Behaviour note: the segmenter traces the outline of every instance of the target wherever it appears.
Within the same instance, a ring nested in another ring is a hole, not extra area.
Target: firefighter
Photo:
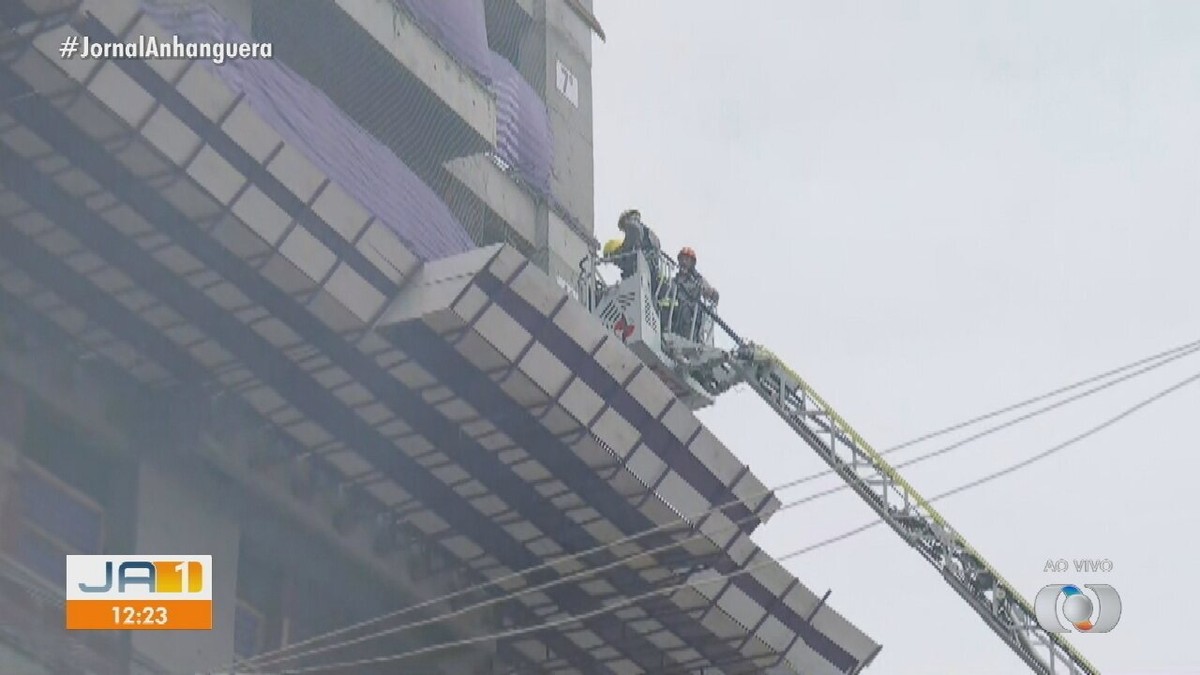
[[[677,255],[678,270],[674,279],[674,311],[671,316],[671,332],[691,340],[696,340],[695,329],[699,323],[700,311],[699,302],[706,301],[715,307],[719,299],[719,294],[696,269],[696,252],[690,247],[684,246]]]
[[[660,264],[661,248],[659,240],[655,233],[642,221],[640,212],[635,209],[631,209],[622,213],[618,221],[618,226],[624,235],[624,239],[614,255],[619,257],[617,263],[622,273],[622,280],[631,277],[636,273],[636,252],[641,251],[646,259],[650,275],[651,296],[657,297],[660,278]]]
[[[617,254],[624,240],[615,238],[606,242],[602,248],[601,256],[603,260],[613,260]],[[603,278],[597,274],[595,277],[594,300],[598,301],[603,298],[607,289],[607,285]],[[620,260],[616,260],[617,263],[620,264]]]

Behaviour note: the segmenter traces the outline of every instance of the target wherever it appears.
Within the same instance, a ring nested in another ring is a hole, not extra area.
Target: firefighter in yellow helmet
[[[617,263],[622,272],[622,280],[631,277],[636,273],[636,252],[641,251],[646,259],[650,275],[650,284],[652,296],[657,296],[661,266],[660,262],[661,248],[659,240],[655,233],[642,221],[640,212],[634,208],[621,213],[617,225],[624,235],[623,241],[614,255],[619,256]]]

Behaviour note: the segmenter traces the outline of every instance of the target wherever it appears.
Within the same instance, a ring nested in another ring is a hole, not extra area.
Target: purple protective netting
[[[484,0],[394,0],[406,9],[420,26],[434,38],[440,45],[485,82],[490,81],[491,69],[491,59],[486,27]]]
[[[476,247],[467,231],[435,193],[389,149],[345,115],[323,92],[276,60],[230,59],[220,66],[211,66],[211,70],[234,91],[241,93],[252,108],[289,143],[400,238],[405,245],[422,260],[438,259],[467,251]],[[158,6],[148,2],[143,7],[165,30],[178,34],[181,39],[199,42],[243,42],[250,41],[237,26],[206,4]]]
[[[490,87],[497,101],[497,153],[503,161],[518,171],[519,175],[534,189],[543,195],[549,195],[553,168],[553,138],[549,116],[546,105],[537,92],[504,56],[492,52],[492,81]]]

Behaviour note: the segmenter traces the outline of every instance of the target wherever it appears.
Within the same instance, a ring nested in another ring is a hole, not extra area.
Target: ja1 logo
[[[66,629],[74,630],[211,630],[213,588],[212,555],[146,555],[130,556],[68,555],[66,562]]]
[[[1111,631],[1119,622],[1122,607],[1120,596],[1112,586],[1104,584],[1091,584],[1083,585],[1090,593],[1085,593],[1079,586],[1068,584],[1050,584],[1041,589],[1035,597],[1034,605],[1037,621],[1042,628],[1052,633],[1062,633],[1071,632],[1071,628],[1064,624],[1063,619],[1079,633],[1105,633]]]

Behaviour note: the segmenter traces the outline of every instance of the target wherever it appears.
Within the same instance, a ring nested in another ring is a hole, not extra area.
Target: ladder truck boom
[[[975,549],[806,382],[768,349],[740,338],[701,298],[688,298],[668,279],[674,262],[664,257],[652,268],[638,251],[636,272],[615,283],[606,283],[595,265],[613,260],[588,258],[581,262],[580,299],[612,330],[692,409],[703,408],[737,384],[745,383],[897,533],[939,571],[947,583],[1031,669],[1040,675],[1097,675],[1098,671],[1059,634],[1042,629],[1031,606]],[[673,312],[684,305],[697,308],[682,328]],[[714,332],[718,326],[732,347],[717,347]],[[650,269],[658,269],[663,276],[651,284]]]
[[[1034,672],[1046,675],[1098,675],[1098,671],[1058,634],[1047,631],[1039,625],[1033,607],[906,481],[862,437],[797,374],[768,350],[750,343],[738,348],[733,358],[747,383],[835,472],[871,506],[890,527],[940,571],[945,580],[1017,654]]]

